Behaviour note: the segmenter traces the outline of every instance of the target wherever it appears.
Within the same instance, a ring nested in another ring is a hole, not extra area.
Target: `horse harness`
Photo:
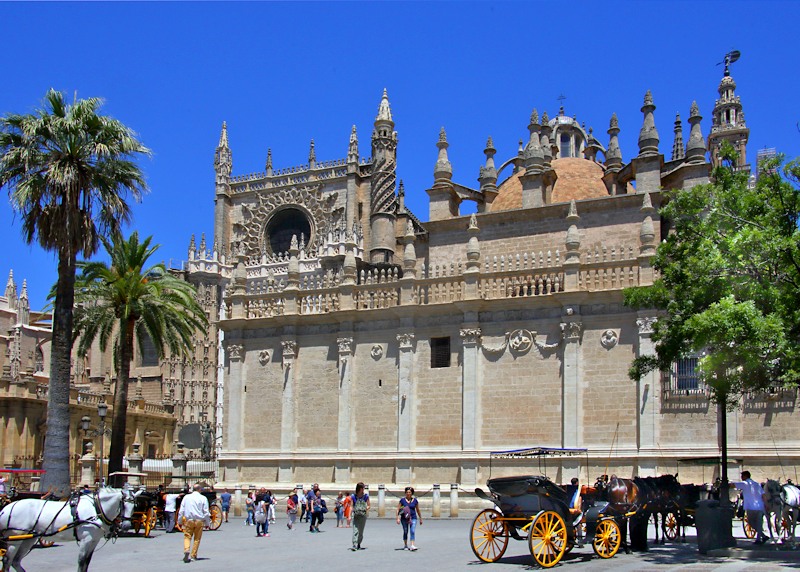
[[[78,543],[77,527],[85,524],[102,528],[103,523],[109,527],[109,531],[105,534],[106,538],[115,538],[119,535],[120,527],[119,521],[131,519],[123,517],[123,506],[126,500],[124,491],[120,503],[119,517],[111,520],[105,513],[99,499],[99,495],[97,491],[91,494],[96,514],[88,519],[81,519],[78,514],[78,505],[83,494],[79,492],[73,492],[68,499],[56,513],[44,530],[49,530],[64,510],[69,505],[73,521],[52,532],[36,533],[35,529],[38,524],[46,504],[43,503],[38,515],[33,525],[26,533],[13,535],[2,538],[7,541],[24,540],[34,538],[50,537],[65,531],[72,529],[74,538]],[[7,525],[9,524],[15,507],[13,502],[7,520]],[[62,502],[62,501],[49,501],[45,502]],[[102,522],[97,523],[98,519]]]

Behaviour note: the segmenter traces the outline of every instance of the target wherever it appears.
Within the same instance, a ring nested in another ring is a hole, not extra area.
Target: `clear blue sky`
[[[797,49],[800,2],[725,2],[613,2],[247,3],[0,3],[3,54],[0,114],[34,111],[49,87],[82,97],[99,96],[107,100],[103,111],[132,127],[155,155],[141,163],[152,192],[135,208],[133,228],[162,245],[157,257],[177,267],[186,257],[191,234],[213,236],[214,153],[223,119],[228,123],[235,175],[263,171],[268,147],[272,149],[276,169],[306,163],[310,139],[315,139],[318,161],[345,158],[351,125],[358,127],[361,156],[369,156],[372,125],[383,88],[387,88],[399,137],[398,176],[405,181],[407,204],[424,221],[429,217],[426,190],[432,184],[439,127],[446,127],[455,181],[475,187],[487,136],[493,136],[500,163],[515,153],[533,108],[555,115],[563,93],[566,113],[586,122],[605,146],[611,113],[619,116],[624,161],[636,155],[643,94],[652,89],[662,152],[669,159],[676,111],[682,115],[686,139],[690,104],[697,99],[706,136],[722,68],[715,65],[732,48],[743,54],[732,70],[751,133],[749,155],[768,145],[793,157],[800,155],[799,106],[800,78]],[[3,247],[0,271],[3,281],[12,267],[19,286],[27,277],[32,309],[40,309],[56,276],[54,255],[25,244],[6,198],[0,209],[0,237]]]

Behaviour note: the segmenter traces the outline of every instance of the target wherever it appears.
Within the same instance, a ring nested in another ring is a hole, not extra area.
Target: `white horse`
[[[41,537],[66,540],[75,539],[79,546],[78,572],[86,572],[97,544],[102,538],[130,528],[130,519],[134,510],[135,495],[127,486],[123,490],[105,487],[94,493],[81,495],[73,500],[57,501],[34,499],[24,499],[10,503],[0,511],[0,537],[7,542],[8,548],[2,563],[2,572],[8,572],[13,567],[16,572],[25,572],[21,562]]]
[[[800,514],[800,489],[790,482],[783,485],[774,480],[768,480],[765,489],[767,500],[765,508],[770,535],[772,538],[773,523],[775,532],[779,534],[784,526],[788,527],[788,538],[793,544],[795,540],[795,530]]]

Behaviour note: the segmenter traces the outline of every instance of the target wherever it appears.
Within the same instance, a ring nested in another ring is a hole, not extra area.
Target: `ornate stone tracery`
[[[400,349],[408,350],[413,348],[413,342],[415,338],[414,333],[409,332],[405,333],[399,334],[396,337],[399,343]]]
[[[243,345],[239,344],[231,343],[227,346],[229,357],[231,361],[240,361],[243,356]]]
[[[460,331],[460,336],[464,345],[475,345],[479,343],[481,338],[481,330],[478,328],[462,328]]]
[[[657,320],[657,317],[644,317],[642,318],[637,318],[636,323],[638,328],[639,334],[653,334],[653,328]]]
[[[343,208],[334,208],[338,198],[338,192],[322,193],[322,185],[303,185],[290,187],[266,194],[257,194],[257,204],[241,205],[244,219],[233,227],[238,236],[239,252],[249,257],[258,257],[269,251],[266,229],[272,215],[279,209],[290,206],[303,211],[309,219],[312,236],[306,238],[306,246],[315,248],[319,246],[330,231],[341,226]]]

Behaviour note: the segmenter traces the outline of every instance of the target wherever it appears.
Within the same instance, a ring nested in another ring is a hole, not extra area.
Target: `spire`
[[[316,168],[316,161],[315,144],[313,139],[311,139],[310,146],[308,161],[310,170]]]
[[[610,136],[608,148],[606,155],[606,166],[609,171],[618,172],[622,167],[622,154],[619,145],[618,137],[620,130],[618,124],[618,119],[616,113],[614,113],[610,121],[610,126],[607,132]]]
[[[689,163],[704,163],[706,151],[705,142],[701,130],[701,126],[702,116],[700,115],[699,108],[695,100],[691,105],[689,121],[691,128],[689,140],[686,147],[686,158]]]
[[[27,281],[23,279],[22,290],[19,299],[18,322],[25,325],[29,324],[30,316],[30,307],[27,286]]]
[[[195,235],[193,234],[192,233],[188,250],[188,259],[190,260],[194,260],[196,255],[196,250]]]
[[[449,182],[452,177],[452,167],[448,157],[447,150],[449,146],[447,140],[445,128],[443,126],[440,131],[439,139],[437,143],[438,152],[438,156],[434,172],[435,184],[442,180]]]
[[[394,127],[394,123],[392,119],[391,111],[387,91],[384,87],[382,98],[379,105],[378,114],[375,123],[382,122],[389,123]]]
[[[8,300],[9,305],[12,309],[16,307],[17,299],[17,292],[16,285],[13,278],[13,270],[10,270],[5,291],[5,296]]]
[[[655,107],[651,93],[649,89],[644,96],[644,103],[641,110],[644,115],[643,124],[639,136],[639,156],[642,157],[652,156],[658,154],[659,136],[655,125],[654,114]]]
[[[684,159],[684,150],[682,132],[682,127],[680,115],[676,113],[676,117],[674,125],[674,140],[671,160],[674,161]]]
[[[544,155],[541,146],[539,136],[540,128],[538,112],[535,108],[531,115],[529,126],[530,137],[529,142],[524,151],[524,164],[528,173],[540,172],[544,159]]]
[[[273,176],[273,161],[271,148],[268,148],[268,151],[266,163],[265,169],[266,167],[266,175],[269,177]]]
[[[726,54],[726,73],[720,82],[718,89],[719,97],[715,102],[712,114],[712,124],[706,147],[711,152],[712,162],[715,167],[720,165],[719,153],[722,143],[726,141],[733,145],[739,154],[738,167],[747,167],[746,154],[746,146],[749,136],[749,130],[746,125],[740,97],[735,94],[736,83],[729,73],[728,65],[733,61]]]
[[[357,163],[359,155],[358,148],[358,139],[357,134],[356,127],[357,126],[353,125],[351,131],[349,142],[347,160],[348,163]]]
[[[214,165],[218,178],[226,179],[230,177],[232,170],[232,154],[228,144],[227,124],[223,121],[221,133],[218,146],[216,149]]]
[[[485,165],[480,168],[479,176],[478,180],[480,184],[480,190],[485,193],[486,191],[493,192],[497,190],[497,172],[494,161],[494,155],[496,154],[496,150],[493,145],[492,137],[489,137],[484,151],[486,158]]]
[[[545,170],[550,170],[553,156],[550,141],[550,136],[552,133],[552,129],[549,123],[549,117],[546,111],[542,115],[540,144],[542,149],[543,157],[543,166]]]

